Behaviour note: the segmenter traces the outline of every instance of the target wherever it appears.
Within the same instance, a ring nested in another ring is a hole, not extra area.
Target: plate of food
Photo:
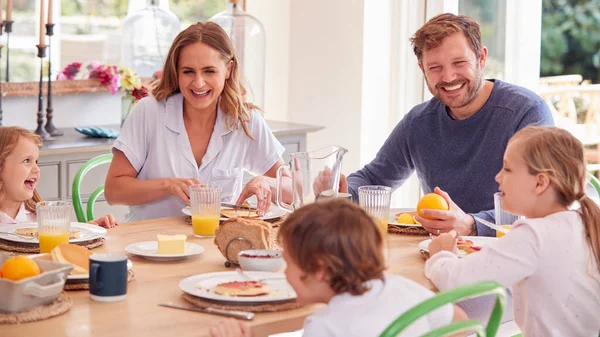
[[[23,222],[23,223],[4,225],[0,231],[17,234],[13,235],[0,233],[0,239],[22,243],[39,245],[37,229],[38,225],[36,222]],[[71,222],[69,240],[70,243],[78,243],[90,241],[104,237],[107,233],[106,229],[96,225],[85,223]]]
[[[255,210],[249,209],[239,209],[227,208],[225,207],[221,208],[221,213],[220,220],[223,221],[233,218],[239,217],[246,218],[253,218],[265,220],[274,219],[279,218],[287,213],[275,205],[272,204],[269,208],[268,212],[262,217],[259,217]],[[181,210],[185,215],[192,216],[191,209],[188,205]]]
[[[149,241],[134,243],[125,247],[125,250],[130,253],[149,260],[158,261],[172,261],[185,259],[200,254],[204,252],[204,247],[198,244],[189,242],[185,242],[186,235],[157,235],[157,241]]]
[[[283,273],[250,271],[244,272],[247,278],[234,271],[229,271],[225,272],[217,272],[201,274],[188,277],[180,281],[179,288],[186,293],[194,296],[206,299],[223,302],[256,303],[262,303],[286,301],[295,299],[296,295],[294,291],[287,281]]]
[[[459,257],[463,257],[481,250],[485,246],[494,242],[498,239],[494,237],[472,236],[463,236],[457,241],[458,255]],[[429,245],[432,239],[427,239],[419,243],[419,248],[424,251],[429,252]]]
[[[423,227],[420,223],[416,221],[415,216],[417,213],[414,209],[410,211],[390,211],[388,224],[392,225],[404,227]]]

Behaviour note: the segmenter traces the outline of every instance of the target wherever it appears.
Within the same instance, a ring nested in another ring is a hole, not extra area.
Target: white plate
[[[258,219],[267,220],[281,217],[286,214],[286,212],[282,210],[282,209],[275,205],[271,204],[268,211],[263,217],[259,217]],[[191,216],[191,208],[188,206],[182,209],[183,213],[189,216]],[[220,217],[221,222],[222,221],[226,221],[230,218],[224,217]],[[226,209],[228,208],[223,208]]]
[[[494,237],[474,236],[462,236],[462,239],[467,240],[471,240],[476,246],[483,247],[492,243],[499,239]],[[419,243],[419,248],[428,252],[429,250],[429,245],[432,239],[427,239]],[[463,251],[459,249],[457,255],[460,257],[465,257],[467,254]]]
[[[96,225],[76,222],[71,222],[71,231],[76,229],[80,231],[80,237],[75,239],[70,239],[69,243],[76,243],[89,241],[104,237],[107,233],[106,229]],[[37,227],[38,226],[37,222],[25,222],[21,223],[8,225],[3,225],[2,231],[15,233],[16,229],[31,227]],[[0,239],[22,243],[39,244],[37,237],[28,240],[14,235],[0,234]]]
[[[390,210],[388,222],[389,224],[404,227],[422,227],[421,223],[415,224],[398,223],[397,220],[396,214],[401,213],[405,213],[416,212],[416,209],[397,209],[395,210]]]
[[[67,280],[77,281],[84,280],[88,280],[89,278],[89,274],[77,274],[75,275],[69,274],[67,278]],[[131,270],[133,266],[132,262],[128,259],[127,262],[127,269],[130,270]]]
[[[125,247],[125,250],[130,253],[137,255],[149,260],[158,261],[171,261],[184,259],[193,256],[198,255],[204,252],[204,247],[200,245],[194,243],[188,242],[185,243],[185,248],[186,252],[183,254],[158,254],[158,241],[146,241],[131,244]]]
[[[246,271],[245,274],[254,279],[265,279],[265,283],[274,291],[267,295],[247,297],[225,296],[214,292],[214,288],[219,284],[227,282],[240,281],[247,281],[235,271],[228,271],[226,272],[217,272],[201,274],[188,277],[180,281],[179,288],[186,293],[191,295],[216,301],[248,303],[260,303],[284,301],[295,299],[296,295],[292,288],[287,281],[284,274],[280,273],[268,272]]]

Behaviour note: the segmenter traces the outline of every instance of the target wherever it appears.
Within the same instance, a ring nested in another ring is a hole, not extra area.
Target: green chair
[[[83,208],[82,198],[80,193],[81,183],[85,175],[92,169],[103,164],[110,163],[113,157],[112,152],[94,157],[87,161],[78,171],[74,179],[72,187],[72,196],[73,204],[77,219],[80,222],[87,222],[94,219],[94,204],[99,196],[104,192],[104,184],[101,185],[92,192],[88,199],[87,210],[87,216]]]
[[[589,182],[595,189],[598,194],[599,198],[600,196],[600,180],[592,174],[588,173],[587,176],[589,180]]]
[[[496,334],[502,321],[502,317],[506,303],[506,292],[503,286],[496,282],[490,281],[485,281],[463,286],[448,291],[442,292],[431,298],[415,306],[400,316],[384,330],[380,337],[395,337],[411,324],[423,316],[445,305],[471,298],[488,295],[496,295],[496,300],[486,328],[478,320],[469,320],[454,322],[445,326],[438,328],[423,335],[420,337],[438,337],[447,336],[461,332],[472,331],[476,333],[478,337],[494,337]]]

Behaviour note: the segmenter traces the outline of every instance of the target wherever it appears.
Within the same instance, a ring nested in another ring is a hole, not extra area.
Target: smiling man
[[[425,193],[435,192],[443,196],[450,204],[449,211],[425,210],[423,214],[440,220],[430,220],[417,216],[417,220],[429,231],[436,234],[454,229],[461,235],[496,235],[494,231],[474,221],[474,215],[494,222],[493,195],[499,189],[494,177],[502,167],[502,157],[509,139],[518,130],[528,125],[553,125],[552,116],[545,102],[532,91],[496,79],[484,79],[483,73],[488,53],[487,48],[482,45],[479,25],[470,17],[451,14],[441,14],[431,19],[414,34],[411,41],[420,68],[423,72],[428,87],[434,98],[416,106],[399,122],[373,161],[347,178],[348,189],[358,201],[358,187],[366,185],[385,185],[397,189],[415,170]]]

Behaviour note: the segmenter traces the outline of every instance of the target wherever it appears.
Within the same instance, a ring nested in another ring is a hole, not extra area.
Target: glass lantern
[[[168,52],[173,41],[180,31],[180,22],[173,12],[163,7],[159,6],[158,0],[146,0],[146,4],[145,8],[130,15],[125,18],[123,26],[123,45],[121,62],[123,66],[133,69],[139,77],[151,77],[157,71],[162,69]]]
[[[229,0],[226,10],[215,15],[208,20],[215,22],[223,28],[230,38],[234,47],[236,55],[239,61],[240,70],[245,80],[244,84],[248,92],[248,99],[259,107],[264,108],[265,66],[265,31],[263,25],[254,17],[242,10],[238,0]]]

